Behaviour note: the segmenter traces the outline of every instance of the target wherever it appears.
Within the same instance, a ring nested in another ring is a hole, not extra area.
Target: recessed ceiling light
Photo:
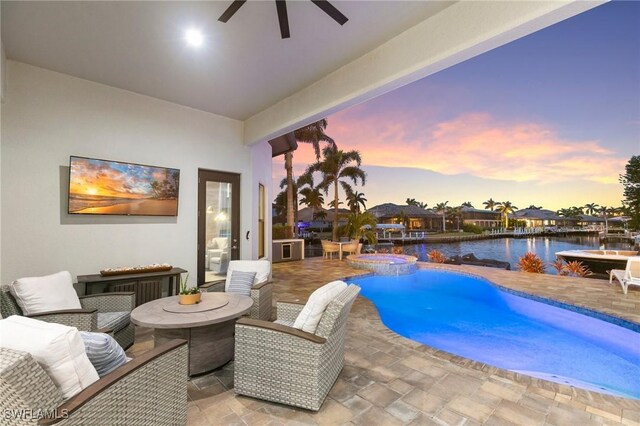
[[[204,36],[200,30],[193,28],[189,28],[185,33],[185,40],[188,45],[192,47],[199,47],[203,44],[204,40]]]

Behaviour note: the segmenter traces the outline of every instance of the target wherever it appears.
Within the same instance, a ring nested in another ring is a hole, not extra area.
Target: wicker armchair
[[[253,300],[253,304],[250,312],[248,316],[255,319],[267,320],[271,320],[272,304],[272,294],[273,284],[268,278],[253,285],[250,296]],[[270,271],[270,262],[266,260],[258,260],[256,261],[231,261],[228,267],[226,279],[210,282],[199,287],[204,291],[211,292],[224,292],[233,271],[233,270],[252,271],[257,271],[261,269]]]
[[[32,318],[48,322],[52,322],[74,327],[81,331],[95,331],[99,329],[109,328],[113,329],[113,337],[125,350],[134,343],[135,326],[126,318],[126,323],[121,321],[115,328],[110,325],[110,313],[123,312],[131,313],[135,305],[135,292],[114,292],[83,296],[79,297],[82,309],[77,309],[58,311],[52,311],[43,313],[27,315]],[[23,315],[22,311],[9,290],[9,286],[0,286],[0,312],[4,318],[13,315]]]
[[[188,350],[185,340],[173,340],[155,348],[111,372],[76,395],[65,401],[51,379],[28,352],[0,348],[0,395],[3,405],[3,425],[33,425],[37,424],[76,425],[162,425],[170,426],[186,424],[187,400],[187,378]]]
[[[320,320],[315,334],[305,332],[287,325],[293,323],[304,305],[294,302],[277,302],[278,321],[274,323],[252,319],[242,318],[236,323],[234,378],[234,391],[239,394],[318,411],[344,365],[344,345],[347,319],[352,305],[361,289],[355,285],[350,285],[333,300],[328,305]]]

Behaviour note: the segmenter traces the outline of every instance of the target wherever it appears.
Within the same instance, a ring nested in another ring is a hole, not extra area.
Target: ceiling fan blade
[[[233,2],[217,20],[226,23],[237,11],[246,1],[247,0],[234,0]]]
[[[289,38],[290,36],[287,9],[285,0],[276,0],[276,4],[279,23],[281,34],[282,39]]]
[[[330,4],[328,0],[310,0],[338,23],[343,26],[348,20],[348,18],[332,5]]]

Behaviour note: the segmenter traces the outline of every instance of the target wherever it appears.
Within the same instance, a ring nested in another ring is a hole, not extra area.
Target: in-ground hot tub
[[[368,254],[350,255],[346,258],[349,265],[359,269],[365,269],[370,270],[380,275],[403,275],[413,273],[417,268],[416,264],[417,258],[412,256],[397,254],[385,254]]]

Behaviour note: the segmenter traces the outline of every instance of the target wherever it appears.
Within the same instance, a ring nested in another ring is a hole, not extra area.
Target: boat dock
[[[384,232],[378,234],[378,242],[383,242],[401,245],[409,244],[430,243],[455,242],[479,240],[505,238],[527,238],[535,236],[551,236],[562,237],[570,235],[596,235],[599,231],[593,230],[562,228],[553,229],[545,228],[522,228],[514,230],[497,230],[487,231],[482,234],[444,235],[434,234],[430,234],[424,231],[411,231],[399,233],[395,232]]]

